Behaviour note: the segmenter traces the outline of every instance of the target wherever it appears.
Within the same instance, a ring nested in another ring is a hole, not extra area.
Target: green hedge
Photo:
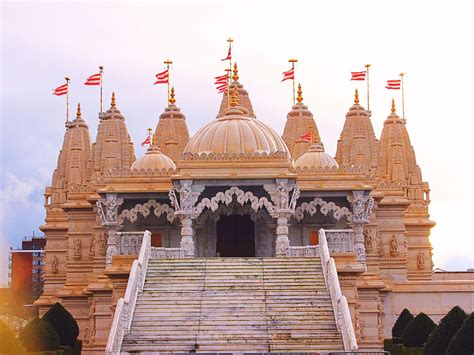
[[[52,326],[53,326],[60,338],[60,345],[65,346],[69,346],[73,347],[79,334],[79,328],[77,323],[70,313],[59,303],[56,303],[46,312],[42,318]]]
[[[37,351],[47,351],[58,350],[60,341],[59,336],[56,332],[54,328],[47,322],[42,319],[36,318],[29,323],[28,323],[24,329],[20,332],[19,338],[26,350],[30,352]]]
[[[398,318],[395,323],[392,329],[392,334],[393,342],[394,344],[402,342],[402,338],[405,330],[408,325],[414,318],[414,317],[409,310],[405,308],[403,310]]]
[[[466,319],[468,315],[458,306],[454,306],[449,312],[446,316],[442,318],[437,328],[432,332],[427,341],[424,348],[424,355],[443,355],[446,349],[451,341]]]
[[[469,315],[453,338],[450,343],[446,350],[446,355],[472,355],[474,352],[474,312]]]
[[[385,351],[389,351],[392,355],[419,355],[423,354],[423,348],[421,347],[417,347],[407,348],[402,344],[394,343],[392,339],[385,339],[384,342],[384,349]]]
[[[433,331],[436,327],[435,323],[425,313],[421,312],[410,322],[406,328],[402,338],[403,345],[407,348],[416,347],[423,347],[429,336]]]

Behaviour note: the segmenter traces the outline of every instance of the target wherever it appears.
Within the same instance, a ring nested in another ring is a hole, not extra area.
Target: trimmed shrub
[[[469,315],[453,338],[448,346],[446,350],[446,355],[472,355],[474,352],[474,312]]]
[[[402,338],[403,345],[408,348],[413,347],[423,347],[425,343],[429,336],[436,327],[435,323],[425,313],[421,312],[410,322],[406,328]]]
[[[0,354],[7,355],[20,355],[25,354],[25,350],[20,342],[13,333],[10,329],[4,322],[0,320]]]
[[[403,310],[398,318],[395,323],[392,329],[392,334],[393,342],[394,344],[403,342],[402,341],[403,333],[408,325],[414,318],[414,317],[409,310],[405,308]]]
[[[446,316],[442,318],[437,328],[432,332],[427,341],[425,345],[424,352],[425,355],[443,355],[450,342],[456,333],[460,328],[466,319],[468,315],[458,306],[454,306],[449,312]]]
[[[74,346],[74,345],[79,334],[79,328],[76,321],[72,316],[60,303],[56,303],[45,313],[42,319],[48,322],[52,326],[53,326],[60,338],[60,345],[69,346]]]
[[[31,352],[36,351],[51,351],[59,349],[59,337],[54,328],[47,322],[42,319],[36,318],[26,325],[26,326],[19,335],[19,339],[23,344],[27,351]]]

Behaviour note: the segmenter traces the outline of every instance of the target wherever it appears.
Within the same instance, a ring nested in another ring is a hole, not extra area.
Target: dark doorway
[[[222,257],[255,257],[255,238],[254,223],[249,216],[232,215],[230,216],[221,216],[216,226],[217,234],[217,242],[216,251]]]

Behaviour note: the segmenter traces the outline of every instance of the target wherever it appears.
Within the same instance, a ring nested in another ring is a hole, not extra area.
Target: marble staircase
[[[282,258],[227,258],[149,259],[143,291],[138,294],[132,317],[130,329],[124,336],[120,351],[131,353],[162,352],[319,352],[335,350],[344,351],[343,339],[337,328],[331,298],[325,283],[320,257],[286,257]]]

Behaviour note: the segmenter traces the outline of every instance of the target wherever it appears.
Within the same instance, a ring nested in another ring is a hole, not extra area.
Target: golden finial
[[[175,95],[174,87],[172,87],[171,90],[170,98],[169,102],[170,104],[174,104],[176,102]]]
[[[297,98],[297,102],[300,103],[303,101],[302,90],[301,84],[298,84],[298,89],[297,94],[298,94]]]
[[[81,112],[80,103],[78,103],[77,108],[77,112],[76,114],[77,118],[81,118]]]
[[[239,80],[238,69],[237,63],[234,63],[233,75],[232,78],[234,81],[238,81]]]
[[[152,145],[156,145],[156,136],[154,133],[152,136]]]
[[[392,104],[391,111],[394,115],[396,112],[395,101],[393,97],[392,100]]]
[[[147,128],[148,134],[149,135],[151,135],[152,129],[153,128]]]
[[[359,97],[358,90],[356,87],[355,92],[354,104],[359,104]]]
[[[116,107],[115,92],[112,92],[111,105],[111,107],[115,108]]]
[[[239,94],[237,85],[234,85],[233,87],[230,105],[232,107],[236,107],[239,102],[238,94]]]

